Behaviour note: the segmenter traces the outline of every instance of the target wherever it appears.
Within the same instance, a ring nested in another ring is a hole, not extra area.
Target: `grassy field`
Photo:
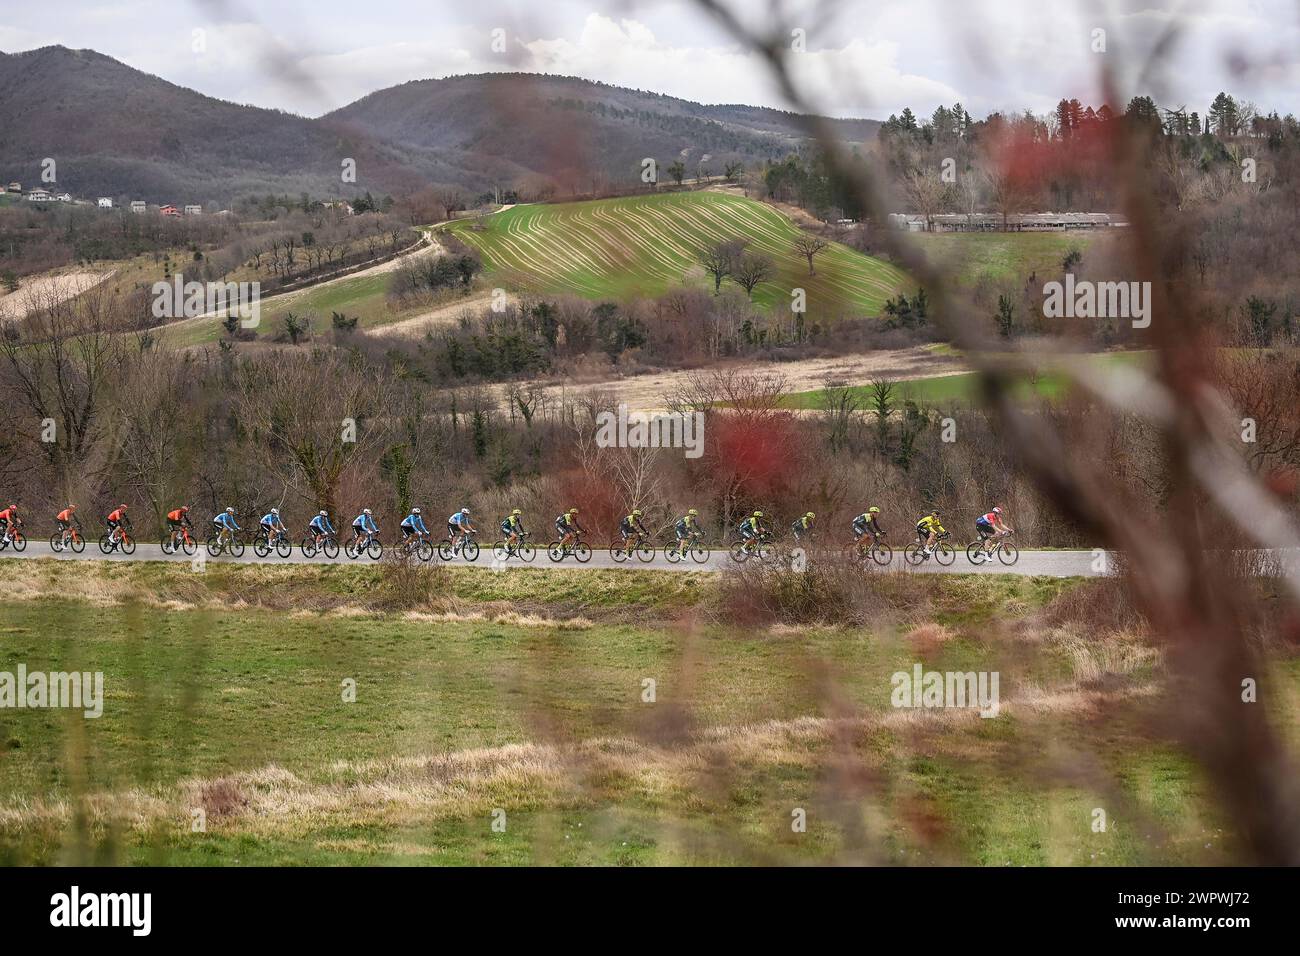
[[[0,616],[0,670],[102,670],[106,683],[104,715],[95,721],[57,710],[0,710],[0,863],[319,864],[640,864],[828,861],[1125,864],[1221,862],[1227,825],[1210,815],[1199,777],[1184,756],[1141,728],[1162,706],[1157,654],[1130,640],[1033,626],[1039,608],[1083,583],[1042,579],[954,577],[913,587],[884,582],[874,626],[732,627],[715,577],[539,570],[505,576],[462,570],[432,578],[424,611],[400,610],[393,584],[379,568],[211,568],[201,576],[173,566],[1,562],[12,588]],[[909,711],[890,707],[890,675],[917,662],[936,670],[1000,669],[1003,712],[987,721],[968,711]],[[1051,768],[1073,747],[1085,751],[1119,781],[1119,793],[1052,778]],[[1091,833],[1091,807],[1110,806],[1132,825]],[[807,833],[791,830],[793,807],[807,811]],[[644,700],[645,678],[656,680],[655,701]],[[343,700],[344,682],[355,681],[355,702]],[[494,810],[504,812],[505,831],[492,829]],[[196,808],[207,814],[202,832],[192,827]]]
[[[1107,241],[1105,235],[1086,231],[1069,232],[973,233],[923,233],[907,234],[904,240],[914,244],[943,269],[958,284],[970,287],[985,279],[995,282],[1023,282],[1036,272],[1042,282],[1060,272],[1064,258],[1072,250],[1078,250],[1086,259],[1094,245]]]
[[[968,404],[976,400],[978,377],[975,373],[958,373],[950,375],[898,382],[892,396],[895,402],[913,401],[919,404],[934,405]],[[1026,377],[1017,384],[1016,391],[1025,400],[1056,400],[1065,396],[1069,389],[1068,378],[1057,372],[1047,371],[1033,379]],[[826,394],[823,389],[788,394],[783,398],[783,406],[793,409],[823,409],[826,403]],[[1134,365],[1147,361],[1150,353],[1142,352],[1113,352],[1095,354],[1090,360],[1107,366]],[[848,387],[861,404],[868,403],[873,392],[870,385]]]
[[[696,261],[699,252],[715,242],[739,238],[748,239],[752,250],[768,255],[777,264],[775,277],[755,288],[754,301],[762,305],[788,308],[793,287],[807,289],[809,319],[817,319],[849,314],[878,314],[885,300],[899,291],[914,291],[901,270],[837,244],[816,256],[816,276],[809,276],[806,262],[790,246],[799,230],[789,219],[769,206],[730,194],[700,191],[559,204],[517,206],[487,219],[480,229],[470,220],[447,228],[480,250],[489,271],[515,287],[549,293],[566,292],[592,298],[618,299],[658,294],[681,282],[712,290],[712,282]]]

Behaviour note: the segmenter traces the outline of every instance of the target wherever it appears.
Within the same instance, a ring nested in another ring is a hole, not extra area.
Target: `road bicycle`
[[[210,533],[205,542],[205,546],[209,555],[215,558],[226,552],[236,558],[243,556],[245,549],[245,545],[235,532],[228,528],[222,528]]]
[[[274,531],[273,538],[264,530],[259,530],[253,544],[253,550],[258,557],[265,557],[274,549],[281,558],[288,558],[292,553],[292,544],[284,530]]]
[[[893,555],[893,549],[881,540],[884,533],[878,535],[871,533],[863,534],[856,542],[845,549],[844,555],[846,560],[865,564],[871,562],[881,566],[886,566],[891,563]]]
[[[685,541],[675,539],[664,546],[663,552],[665,559],[671,563],[678,563],[688,556],[697,563],[702,564],[708,562],[710,551],[699,543],[700,535],[693,532]]]
[[[118,550],[125,554],[130,555],[136,551],[136,544],[125,527],[119,526],[110,532],[105,532],[98,541],[100,551],[105,555]]]
[[[933,551],[926,552],[926,539],[918,536],[917,540],[909,544],[904,552],[905,561],[914,566],[919,566],[932,557],[941,565],[946,566],[951,565],[955,559],[956,555],[954,550],[947,540],[951,536],[951,532],[944,532],[938,536]]]
[[[466,530],[458,533],[454,538],[450,536],[442,540],[437,547],[440,559],[445,562],[450,561],[457,555],[461,555],[468,561],[476,561],[480,551],[480,547],[474,539],[475,532]]]
[[[513,544],[506,540],[500,540],[493,544],[493,555],[496,560],[504,562],[515,556],[526,563],[532,562],[536,555],[536,548],[527,542],[528,532],[519,532],[518,541]]]
[[[655,555],[655,548],[649,543],[647,535],[639,532],[635,535],[636,541],[632,544],[625,543],[622,537],[616,538],[612,541],[608,549],[611,557],[616,563],[623,563],[634,554],[643,563],[652,561]]]
[[[553,541],[548,547],[548,556],[552,562],[560,562],[566,557],[572,556],[580,563],[585,563],[590,560],[592,553],[591,547],[581,541],[580,533],[574,532],[574,540],[572,544],[562,545],[560,540]]]
[[[52,534],[49,541],[51,550],[55,553],[60,553],[67,548],[78,554],[85,551],[86,543],[81,533],[80,526],[69,526],[61,531],[57,531]]]
[[[16,552],[21,552],[25,550],[27,544],[27,540],[20,526],[12,524],[7,527],[3,536],[0,536],[0,551],[6,550],[11,544]]]
[[[188,526],[181,525],[179,529],[164,534],[160,542],[162,553],[169,555],[181,550],[187,555],[192,555],[196,553],[198,545],[192,535]]]
[[[336,536],[332,534],[322,534],[310,531],[300,542],[300,548],[303,555],[309,558],[314,557],[319,551],[330,559],[336,558],[340,549]]]
[[[753,537],[733,543],[730,549],[730,556],[734,562],[743,563],[753,556],[761,561],[766,561],[771,559],[775,552],[773,536],[771,532],[763,532]]]
[[[1010,566],[1015,564],[1019,557],[1019,550],[1009,539],[1011,532],[1004,535],[995,537],[991,548],[986,552],[984,539],[978,539],[972,542],[967,546],[966,553],[971,564],[977,566],[993,560],[994,554],[1003,565]]]
[[[355,536],[344,545],[344,552],[349,559],[355,559],[364,554],[374,560],[378,560],[382,557],[383,549],[382,544],[376,535],[371,533],[353,534]]]
[[[405,536],[403,540],[393,546],[393,554],[405,560],[413,555],[423,562],[428,562],[432,559],[435,549],[424,533],[417,531],[410,535]]]

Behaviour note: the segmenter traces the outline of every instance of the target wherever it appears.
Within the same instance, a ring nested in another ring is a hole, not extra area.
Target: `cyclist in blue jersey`
[[[266,535],[268,543],[275,541],[277,535],[283,533],[285,529],[280,517],[280,513],[278,508],[273,508],[260,519],[260,526],[262,530]]]
[[[404,538],[408,538],[413,535],[418,534],[423,536],[428,534],[428,530],[424,523],[421,513],[421,509],[417,507],[412,509],[411,513],[402,521],[400,525]]]
[[[378,527],[372,516],[371,508],[364,508],[361,514],[357,515],[351,525],[354,533],[354,541],[359,541],[363,538],[367,539],[366,544],[378,533]]]
[[[470,509],[464,508],[448,518],[448,537],[454,547],[464,541],[470,533],[477,533],[477,529],[473,527],[470,515]]]

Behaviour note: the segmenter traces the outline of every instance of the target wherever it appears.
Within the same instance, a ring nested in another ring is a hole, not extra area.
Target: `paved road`
[[[226,556],[211,559],[201,547],[197,556],[164,555],[157,544],[140,543],[131,557],[116,551],[104,556],[93,541],[81,555],[67,551],[55,555],[45,541],[31,541],[21,555],[8,548],[0,553],[0,559],[42,559],[188,563],[201,559],[212,562],[250,564],[373,564],[367,557],[351,561],[342,552],[332,560],[320,555],[308,559],[296,548],[287,559],[274,554],[266,558],[258,558],[249,547],[241,558]],[[1036,551],[1024,550],[1015,566],[1007,567],[1000,564],[973,567],[963,553],[958,553],[952,566],[940,567],[932,560],[915,569],[906,565],[900,553],[896,553],[890,565],[880,570],[913,570],[925,573],[963,573],[1068,576],[1103,576],[1112,564],[1108,559],[1103,566],[1093,551]],[[701,564],[689,560],[675,564],[669,563],[659,551],[652,561],[644,563],[634,558],[622,563],[615,562],[606,549],[594,549],[590,562],[582,564],[571,558],[553,564],[541,548],[532,564],[524,564],[515,558],[497,567],[489,547],[483,547],[477,562],[466,562],[459,558],[448,563],[492,570],[520,567],[576,569],[631,568],[641,570],[677,571],[719,571],[736,566],[725,551],[713,551],[706,562]],[[819,557],[814,550],[806,560],[814,563]]]

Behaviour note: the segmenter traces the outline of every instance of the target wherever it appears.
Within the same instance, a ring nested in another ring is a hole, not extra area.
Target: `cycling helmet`
[[[752,517],[759,518],[763,517],[763,512],[759,511],[755,511]]]
[[[325,517],[329,516],[326,510],[320,510],[318,513],[319,516]]]
[[[698,512],[697,509],[692,508],[688,510],[688,516],[698,516]]]
[[[937,509],[933,509],[930,514],[934,517],[940,517],[940,511]]]
[[[187,513],[190,509],[188,505],[183,505],[180,510],[183,512]],[[71,505],[70,507],[75,509],[76,505]]]
[[[461,513],[467,515],[471,514],[470,513],[470,509],[466,507],[461,509]]]
[[[630,513],[635,517],[639,517],[642,515],[642,511],[639,509],[635,509]]]
[[[995,506],[992,510],[994,514],[999,514],[999,516],[1002,512],[1002,508]]]
[[[270,514],[278,516],[280,512],[278,508],[272,508]]]
[[[522,514],[521,510],[516,508],[512,510],[511,514],[513,515],[511,516],[517,516]]]
[[[363,510],[363,514],[368,516],[372,514],[371,509],[367,508],[366,508],[364,509]]]
[[[880,508],[875,506],[868,508],[868,513],[872,514],[876,514],[880,513]]]
[[[227,507],[226,509],[226,513],[228,514],[232,514],[233,515],[235,513],[233,507]]]
[[[128,506],[126,504],[122,504],[118,506],[120,510],[126,510]]]
[[[574,507],[570,509],[569,513],[571,514],[575,514],[579,513],[579,509],[575,507]]]
[[[814,513],[810,511],[804,516],[811,519],[816,517]]]
[[[416,507],[412,509],[412,514],[418,515],[421,513],[421,509],[417,507]]]

